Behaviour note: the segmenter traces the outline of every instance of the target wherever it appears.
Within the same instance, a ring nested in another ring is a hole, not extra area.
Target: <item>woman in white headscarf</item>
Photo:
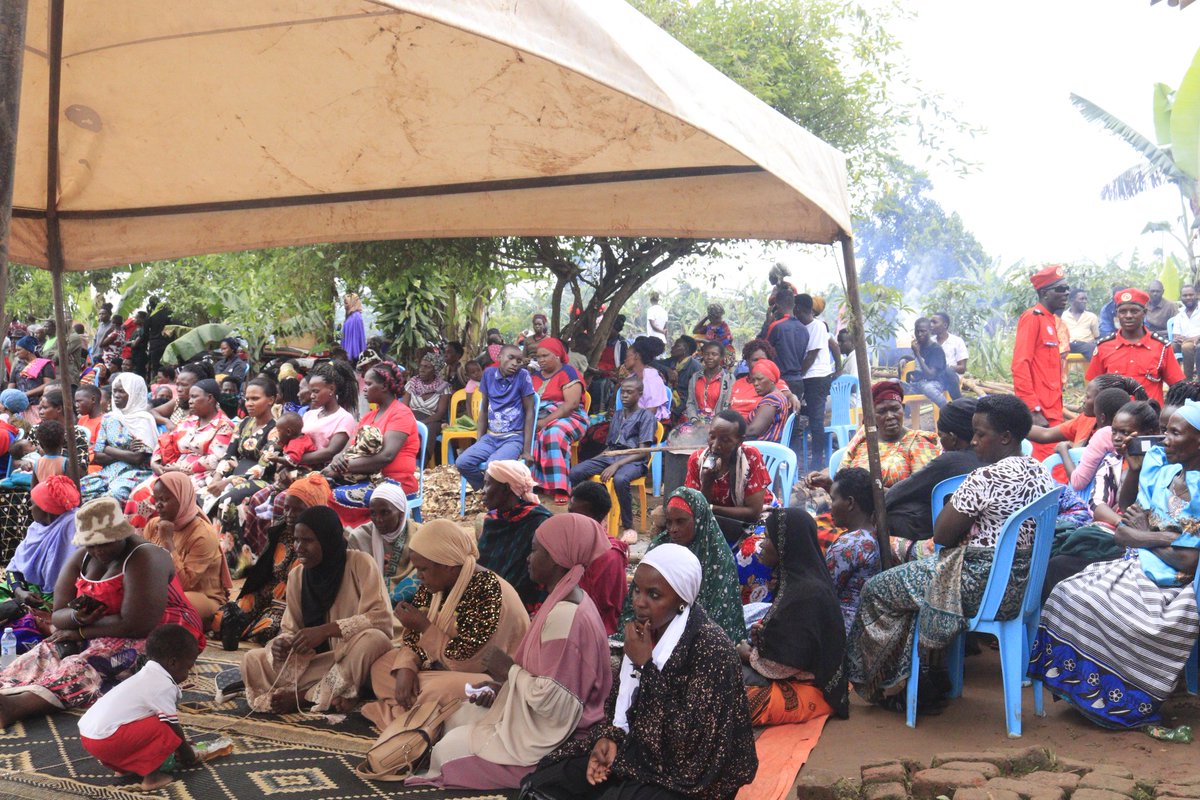
[[[593,800],[606,793],[643,800],[676,800],[682,796],[699,800],[725,800],[754,778],[757,760],[739,659],[733,643],[696,602],[703,575],[699,560],[686,547],[666,543],[648,552],[635,572],[631,592],[635,616],[625,627],[625,651],[619,680],[608,700],[608,723],[595,726],[587,738],[569,742],[542,762],[543,767],[531,776],[530,785],[536,794],[559,800],[582,798]]]
[[[112,409],[101,419],[94,447],[94,461],[103,467],[99,472],[85,476],[81,481],[81,491],[84,502],[105,495],[113,497],[122,503],[128,500],[133,489],[153,475],[148,465],[158,437],[157,425],[149,410],[148,390],[143,379],[134,373],[118,373],[112,380]]]
[[[389,592],[399,582],[410,576],[413,570],[408,553],[408,542],[411,537],[409,507],[406,495],[399,485],[384,482],[375,488],[369,504],[370,522],[348,531],[348,548],[370,554],[379,566]]]

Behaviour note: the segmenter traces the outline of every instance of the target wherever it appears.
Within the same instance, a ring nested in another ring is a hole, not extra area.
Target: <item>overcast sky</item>
[[[1173,186],[1162,187],[1132,201],[1110,202],[1099,199],[1101,187],[1140,159],[1137,154],[1115,136],[1082,118],[1068,99],[1072,92],[1083,95],[1153,139],[1152,92],[1155,81],[1177,87],[1200,43],[1200,3],[1182,11],[1163,2],[1151,7],[1146,0],[918,0],[914,18],[892,28],[902,41],[913,74],[927,90],[940,93],[963,121],[985,130],[977,136],[954,141],[961,156],[979,166],[967,177],[925,162],[925,154],[914,148],[905,156],[931,173],[935,197],[949,211],[957,211],[990,254],[1006,266],[1022,258],[1028,265],[1061,261],[1105,261],[1114,256],[1125,260],[1136,249],[1149,259],[1156,247],[1174,244],[1160,235],[1140,235],[1147,221],[1177,220],[1180,196]],[[830,259],[784,254],[802,283],[816,290],[837,279]],[[752,253],[740,260],[750,272],[764,276],[775,258]]]

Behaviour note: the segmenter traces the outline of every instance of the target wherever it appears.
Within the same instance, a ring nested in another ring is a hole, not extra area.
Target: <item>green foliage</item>
[[[53,301],[51,276],[48,271],[25,265],[10,264],[8,290],[5,302],[5,312],[10,318],[25,321],[50,319],[53,315]],[[94,286],[103,286],[107,283],[109,270],[90,272],[69,272],[64,274],[63,286],[67,317],[85,319],[92,315]]]
[[[860,299],[862,304],[866,339],[870,357],[873,363],[877,363],[877,348],[892,339],[895,334],[898,321],[901,317],[913,314],[913,309],[906,303],[903,291],[886,285],[865,282],[859,284]],[[846,308],[848,317],[849,303],[841,286],[832,286],[826,291],[827,309]],[[828,317],[832,312],[827,310],[824,315]],[[853,323],[848,326],[853,330]],[[830,323],[831,330],[835,327]]]
[[[990,332],[984,331],[967,340],[970,353],[967,369],[971,375],[979,378],[1007,383],[1012,382],[1012,359],[1015,346],[1015,326],[1006,327]]]

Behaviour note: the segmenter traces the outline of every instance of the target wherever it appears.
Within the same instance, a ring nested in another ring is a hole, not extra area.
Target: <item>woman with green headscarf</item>
[[[737,570],[731,551],[706,499],[700,491],[682,486],[672,494],[665,505],[666,530],[651,541],[648,551],[668,542],[688,548],[699,559],[703,572],[702,582],[696,601],[713,621],[736,643],[747,638]],[[625,623],[633,618],[631,597],[627,595],[615,639],[622,639]]]

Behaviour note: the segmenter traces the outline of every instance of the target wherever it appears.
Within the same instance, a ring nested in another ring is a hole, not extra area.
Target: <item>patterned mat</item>
[[[80,745],[77,728],[78,714],[67,713],[29,719],[0,732],[0,798],[43,800],[71,797],[123,800],[152,797],[174,800],[242,800],[253,797],[278,797],[284,800],[372,800],[376,798],[404,798],[408,800],[512,800],[517,792],[454,792],[430,788],[409,788],[400,783],[374,783],[355,776],[354,769],[377,736],[370,724],[354,713],[336,725],[327,719],[300,715],[245,715],[248,709],[242,696],[218,707],[213,704],[213,678],[221,670],[240,663],[241,653],[225,653],[210,646],[194,668],[181,708],[181,720],[193,743],[228,735],[234,743],[233,755],[175,773],[176,781],[153,794],[138,791],[134,782],[117,776],[90,756]]]
[[[97,798],[112,800],[157,797],[178,800],[234,800],[255,797],[282,797],[288,800],[365,800],[394,797],[409,800],[463,800],[506,799],[503,793],[458,792],[406,787],[402,784],[374,783],[358,778],[352,770],[361,759],[360,754],[335,747],[320,746],[293,732],[290,742],[226,731],[234,743],[234,755],[177,772],[175,782],[154,793],[139,792],[127,779],[120,778],[89,756],[79,743],[75,715],[61,714],[27,720],[0,734],[0,797],[39,800],[67,797]],[[210,738],[209,734],[186,725],[194,741]]]

